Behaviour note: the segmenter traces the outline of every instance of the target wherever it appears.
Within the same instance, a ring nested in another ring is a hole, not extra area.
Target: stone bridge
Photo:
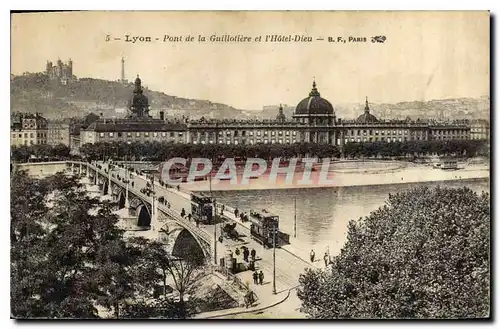
[[[170,208],[166,203],[159,202],[158,198],[163,195],[154,195],[143,190],[138,186],[140,182],[134,173],[127,173],[128,177],[122,177],[109,171],[106,164],[89,163],[76,161],[61,162],[29,163],[16,165],[19,169],[27,170],[30,176],[41,177],[64,171],[68,171],[86,178],[90,184],[98,186],[101,195],[108,197],[115,206],[116,210],[120,210],[121,217],[120,224],[121,228],[127,231],[151,231],[151,235],[159,241],[169,245],[173,255],[183,258],[188,255],[202,256],[209,259],[214,242],[212,235],[197,227],[186,218],[182,218],[179,213]]]

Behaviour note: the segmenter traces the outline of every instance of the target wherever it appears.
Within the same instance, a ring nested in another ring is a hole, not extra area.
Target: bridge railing
[[[173,210],[161,204],[157,204],[156,208],[162,211],[166,214],[171,217],[175,220],[181,223],[181,225],[185,227],[194,233],[206,242],[211,244],[213,239],[210,234],[199,228],[187,220],[186,220]],[[138,189],[134,188],[129,185],[129,191],[139,197],[144,201],[149,203],[151,200],[151,198],[146,196]],[[116,184],[125,187],[126,184],[122,182],[115,177],[111,176],[111,180]],[[105,172],[91,164],[90,165],[94,171],[96,168],[102,175],[106,176],[109,174],[103,173]]]
[[[180,223],[180,224],[194,233],[206,242],[210,244],[214,243],[211,235],[205,231],[199,228],[195,225],[189,221],[181,217],[178,213],[171,209],[159,203],[158,203],[156,208],[160,210]],[[144,201],[150,203],[152,198],[144,195],[140,190],[133,187],[129,186],[129,191],[136,195]],[[104,170],[97,168],[94,164],[88,163],[87,164],[92,170],[96,170],[102,174],[100,175],[108,176],[108,174],[104,172]],[[116,184],[125,187],[126,184],[122,182],[115,177],[111,176],[111,180]],[[73,162],[76,163],[80,162]]]
[[[180,214],[177,213],[171,209],[163,205],[158,205],[157,208],[158,209],[162,211],[166,214],[171,217],[175,220],[181,223],[181,225],[193,232],[201,238],[206,242],[211,244],[213,239],[212,240],[211,235],[197,227],[195,225],[181,217]]]

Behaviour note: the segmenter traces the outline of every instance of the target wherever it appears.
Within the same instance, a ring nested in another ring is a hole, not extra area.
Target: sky
[[[126,60],[125,73],[127,79],[132,80],[139,74],[143,82],[148,88],[179,97],[203,99],[226,104],[242,109],[259,110],[265,105],[286,104],[294,106],[309,94],[314,77],[321,95],[334,105],[354,102],[363,103],[366,95],[373,103],[393,103],[403,101],[426,101],[434,99],[489,96],[490,66],[490,21],[488,12],[282,12],[86,12],[13,14],[11,21],[11,73],[39,72],[45,69],[46,61],[73,60],[73,71],[76,76],[115,80],[120,79],[122,55]],[[268,42],[232,43],[209,42],[210,35],[222,36],[226,34],[252,37],[272,35],[311,36],[314,42],[272,43]],[[192,42],[163,42],[164,35],[185,37],[189,35],[196,39]],[[348,39],[348,36],[366,38],[367,42],[327,42],[328,37]],[[124,42],[125,35],[151,37],[154,42]],[[371,43],[371,36],[386,36],[385,43]],[[198,35],[206,36],[207,42],[198,42]],[[123,39],[106,41],[106,35]]]

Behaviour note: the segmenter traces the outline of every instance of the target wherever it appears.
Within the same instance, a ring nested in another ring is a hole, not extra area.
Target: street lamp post
[[[275,225],[273,228],[273,290],[273,294],[276,294],[276,257],[275,253],[276,247],[276,232],[277,228]]]
[[[216,201],[214,198],[213,202],[214,212],[214,251],[214,262],[216,266],[217,264],[217,233],[216,235],[217,227],[217,212]]]
[[[296,196],[294,199],[294,237],[295,239],[297,234],[296,221]]]
[[[151,214],[152,212],[151,224],[156,223],[155,221],[157,210],[156,212],[155,205],[155,195],[154,182],[154,178],[153,176],[151,180],[152,200],[152,209]],[[154,229],[154,227],[155,226],[151,225],[151,228]]]
[[[124,205],[127,210],[130,208],[129,201],[129,188],[130,178],[127,169],[125,169],[126,188],[125,202]]]

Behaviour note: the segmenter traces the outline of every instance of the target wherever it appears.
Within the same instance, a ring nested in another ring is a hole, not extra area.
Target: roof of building
[[[142,131],[146,132],[165,131],[182,131],[186,130],[187,126],[181,123],[176,123],[165,121],[158,119],[100,119],[89,126],[85,131],[106,132],[138,132]]]
[[[296,107],[295,114],[304,114],[313,115],[318,114],[322,115],[327,114],[334,114],[334,110],[332,104],[326,99],[322,98],[316,87],[316,83],[317,82],[313,81],[313,87],[308,97],[300,101]]]
[[[88,126],[89,125],[93,122],[97,121],[100,117],[100,116],[92,112],[90,113],[84,117],[84,126]]]
[[[357,118],[356,122],[361,123],[372,123],[380,121],[373,115],[369,113],[369,110],[368,99],[366,98],[364,113]]]

